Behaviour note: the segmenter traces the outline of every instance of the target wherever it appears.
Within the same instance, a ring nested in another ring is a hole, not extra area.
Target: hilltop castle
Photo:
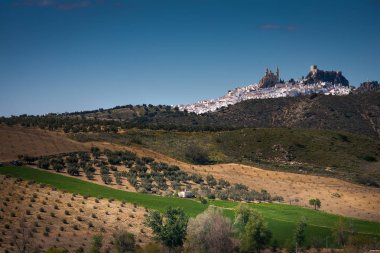
[[[266,70],[265,75],[263,76],[259,82],[259,87],[261,88],[265,88],[272,87],[280,81],[279,73],[279,69],[280,68],[276,67],[276,73],[274,73],[270,70],[267,67]]]
[[[317,65],[311,65],[310,70],[304,81],[305,81],[306,84],[310,84],[324,82],[328,82],[334,84],[332,85],[337,85],[339,84],[343,86],[349,86],[349,83],[347,79],[343,76],[341,71],[326,71],[318,69]]]

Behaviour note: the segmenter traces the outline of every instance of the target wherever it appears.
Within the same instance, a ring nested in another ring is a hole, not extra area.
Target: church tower
[[[279,79],[279,69],[277,65],[276,67],[276,74],[278,81]]]

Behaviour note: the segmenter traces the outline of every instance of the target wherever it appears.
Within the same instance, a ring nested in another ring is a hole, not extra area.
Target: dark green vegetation
[[[143,128],[188,131],[214,131],[247,128],[262,128],[285,127],[344,131],[376,138],[380,138],[380,92],[368,92],[361,94],[353,94],[346,96],[330,96],[318,95],[269,99],[248,100],[226,108],[222,108],[216,112],[199,115],[192,113],[183,112],[169,106],[160,106],[147,105],[137,106],[127,105],[105,110],[101,109],[97,110],[62,114],[51,114],[44,116],[32,116],[22,115],[18,117],[0,118],[0,123],[3,122],[9,125],[18,124],[26,126],[36,126],[47,129],[62,129],[66,132],[76,133],[81,132],[116,132],[120,129]]]
[[[194,150],[200,149],[199,153],[207,153],[202,157],[209,157],[207,163],[226,163],[231,162],[242,163],[277,170],[306,173],[331,176],[371,186],[380,186],[380,176],[379,166],[380,158],[380,141],[348,133],[306,129],[272,128],[270,129],[244,129],[231,131],[211,132],[184,132],[153,130],[130,130],[122,134],[91,133],[85,134],[77,134],[73,137],[80,141],[90,141],[97,140],[126,145],[141,145],[145,147],[181,160],[194,163],[191,154],[198,154]]]
[[[206,204],[202,204],[194,200],[167,197],[138,193],[127,192],[106,187],[57,174],[53,174],[46,171],[24,167],[9,167],[5,166],[0,168],[0,173],[6,175],[35,181],[53,186],[60,190],[92,196],[96,197],[100,196],[133,203],[162,212],[169,207],[179,207],[183,208],[186,214],[193,217],[202,212],[211,204],[222,207],[226,216],[233,218],[234,216],[232,209],[238,205],[238,202],[215,200],[211,200]],[[294,231],[297,223],[300,217],[305,216],[307,225],[306,232],[306,245],[325,246],[326,237],[328,241],[328,246],[334,246],[332,235],[332,229],[335,223],[339,220],[340,216],[325,213],[299,207],[280,204],[250,204],[248,205],[261,213],[268,222],[268,226],[273,234],[273,238],[277,240],[280,246],[285,245],[291,231]],[[341,218],[345,221],[350,224],[353,230],[365,237],[372,238],[378,238],[380,224],[378,223],[347,218]]]
[[[188,220],[188,218],[182,208],[169,208],[162,214],[158,211],[151,211],[150,216],[146,217],[145,224],[151,228],[155,236],[155,239],[160,241],[167,247],[173,249],[182,247],[185,240],[186,235],[186,231]]]

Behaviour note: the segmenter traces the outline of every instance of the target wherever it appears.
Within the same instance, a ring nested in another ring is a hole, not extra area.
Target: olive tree
[[[169,249],[169,253],[173,249],[182,247],[185,239],[188,219],[182,208],[175,208],[169,207],[166,212],[162,214],[157,211],[151,211],[145,220],[145,224],[152,229],[154,236],[155,240],[159,241]]]

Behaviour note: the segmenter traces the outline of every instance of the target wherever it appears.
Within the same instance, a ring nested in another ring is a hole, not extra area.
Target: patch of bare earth
[[[29,128],[18,126],[9,127],[9,126],[0,125],[0,161],[8,161],[17,159],[17,155],[27,154],[33,156],[48,155],[76,151],[87,150],[87,145],[71,140],[62,132],[49,131],[35,128]]]
[[[126,230],[135,235],[138,244],[145,244],[151,241],[151,230],[143,225],[144,217],[147,213],[145,209],[132,204],[93,198],[58,191],[51,187],[38,184],[31,184],[25,181],[20,181],[0,175],[0,239],[0,248],[5,251],[16,252],[17,246],[27,245],[30,249],[35,247],[46,250],[51,247],[66,248],[70,253],[81,247],[88,251],[93,236],[99,234],[103,235],[104,250],[111,245],[114,232],[121,230]]]

